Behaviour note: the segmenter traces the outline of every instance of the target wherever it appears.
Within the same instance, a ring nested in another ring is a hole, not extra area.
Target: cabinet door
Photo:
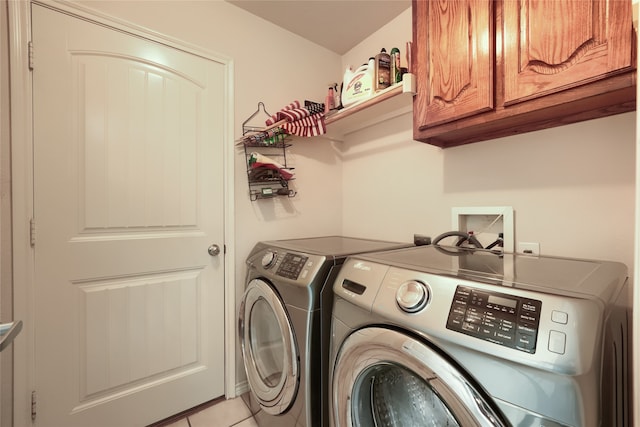
[[[414,0],[413,5],[414,20],[415,72],[417,76],[417,95],[414,101],[414,116],[419,128],[424,128],[458,119],[492,109],[494,105],[493,80],[495,49],[493,6],[493,0],[442,0],[434,1]]]
[[[626,69],[632,65],[631,0],[573,0],[569,1],[547,0],[504,0],[503,40],[505,80],[505,105],[549,94],[597,80]]]

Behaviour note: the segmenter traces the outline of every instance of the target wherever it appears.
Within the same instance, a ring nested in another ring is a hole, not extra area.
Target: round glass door
[[[503,427],[508,426],[499,412],[465,374],[435,350],[426,344],[400,332],[377,327],[370,327],[355,332],[345,339],[338,353],[331,379],[331,410],[335,425],[347,427],[385,427],[404,426],[447,427]]]
[[[354,385],[353,402],[351,410],[354,425],[383,427],[402,426],[445,427],[456,427],[461,426],[442,400],[434,391],[427,382],[412,372],[400,366],[392,364],[378,364],[362,372]]]
[[[281,414],[289,408],[294,399],[298,384],[298,358],[294,335],[284,306],[278,296],[267,282],[255,278],[248,285],[242,301],[239,320],[243,358],[248,381],[252,391],[263,409],[269,414]]]
[[[269,387],[276,387],[281,381],[283,377],[284,365],[284,341],[282,331],[279,326],[277,319],[270,305],[262,297],[253,304],[249,318],[248,330],[249,334],[250,351],[256,364],[256,369],[262,382]]]

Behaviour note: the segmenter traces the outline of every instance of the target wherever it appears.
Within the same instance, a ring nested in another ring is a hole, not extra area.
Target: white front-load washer
[[[333,282],[347,255],[406,247],[412,244],[338,236],[316,237],[260,242],[256,244],[247,259],[248,270],[245,290],[239,312],[239,332],[245,369],[253,403],[257,410],[254,416],[260,427],[317,427],[328,425],[326,396],[329,335]]]
[[[610,427],[632,426],[629,410],[629,291],[626,267],[620,263],[589,260],[531,256],[452,247],[424,246],[382,253],[353,256],[346,260],[334,284],[330,370],[330,409],[332,425],[338,427],[373,426],[417,426]]]

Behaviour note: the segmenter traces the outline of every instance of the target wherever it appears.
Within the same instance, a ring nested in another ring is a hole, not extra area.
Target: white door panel
[[[223,134],[225,65],[34,4],[33,8],[34,78],[34,201],[36,227],[35,264],[35,326],[37,413],[36,424],[47,426],[110,426],[145,425],[224,394],[224,256],[212,257],[206,252],[210,243],[223,244]]]

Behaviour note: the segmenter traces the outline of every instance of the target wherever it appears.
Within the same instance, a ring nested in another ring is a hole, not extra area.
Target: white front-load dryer
[[[631,425],[629,410],[629,338],[628,327],[630,314],[626,267],[620,263],[511,254],[471,249],[425,246],[347,258],[334,284],[330,382],[331,423],[337,427],[373,426],[552,427],[627,427]]]

